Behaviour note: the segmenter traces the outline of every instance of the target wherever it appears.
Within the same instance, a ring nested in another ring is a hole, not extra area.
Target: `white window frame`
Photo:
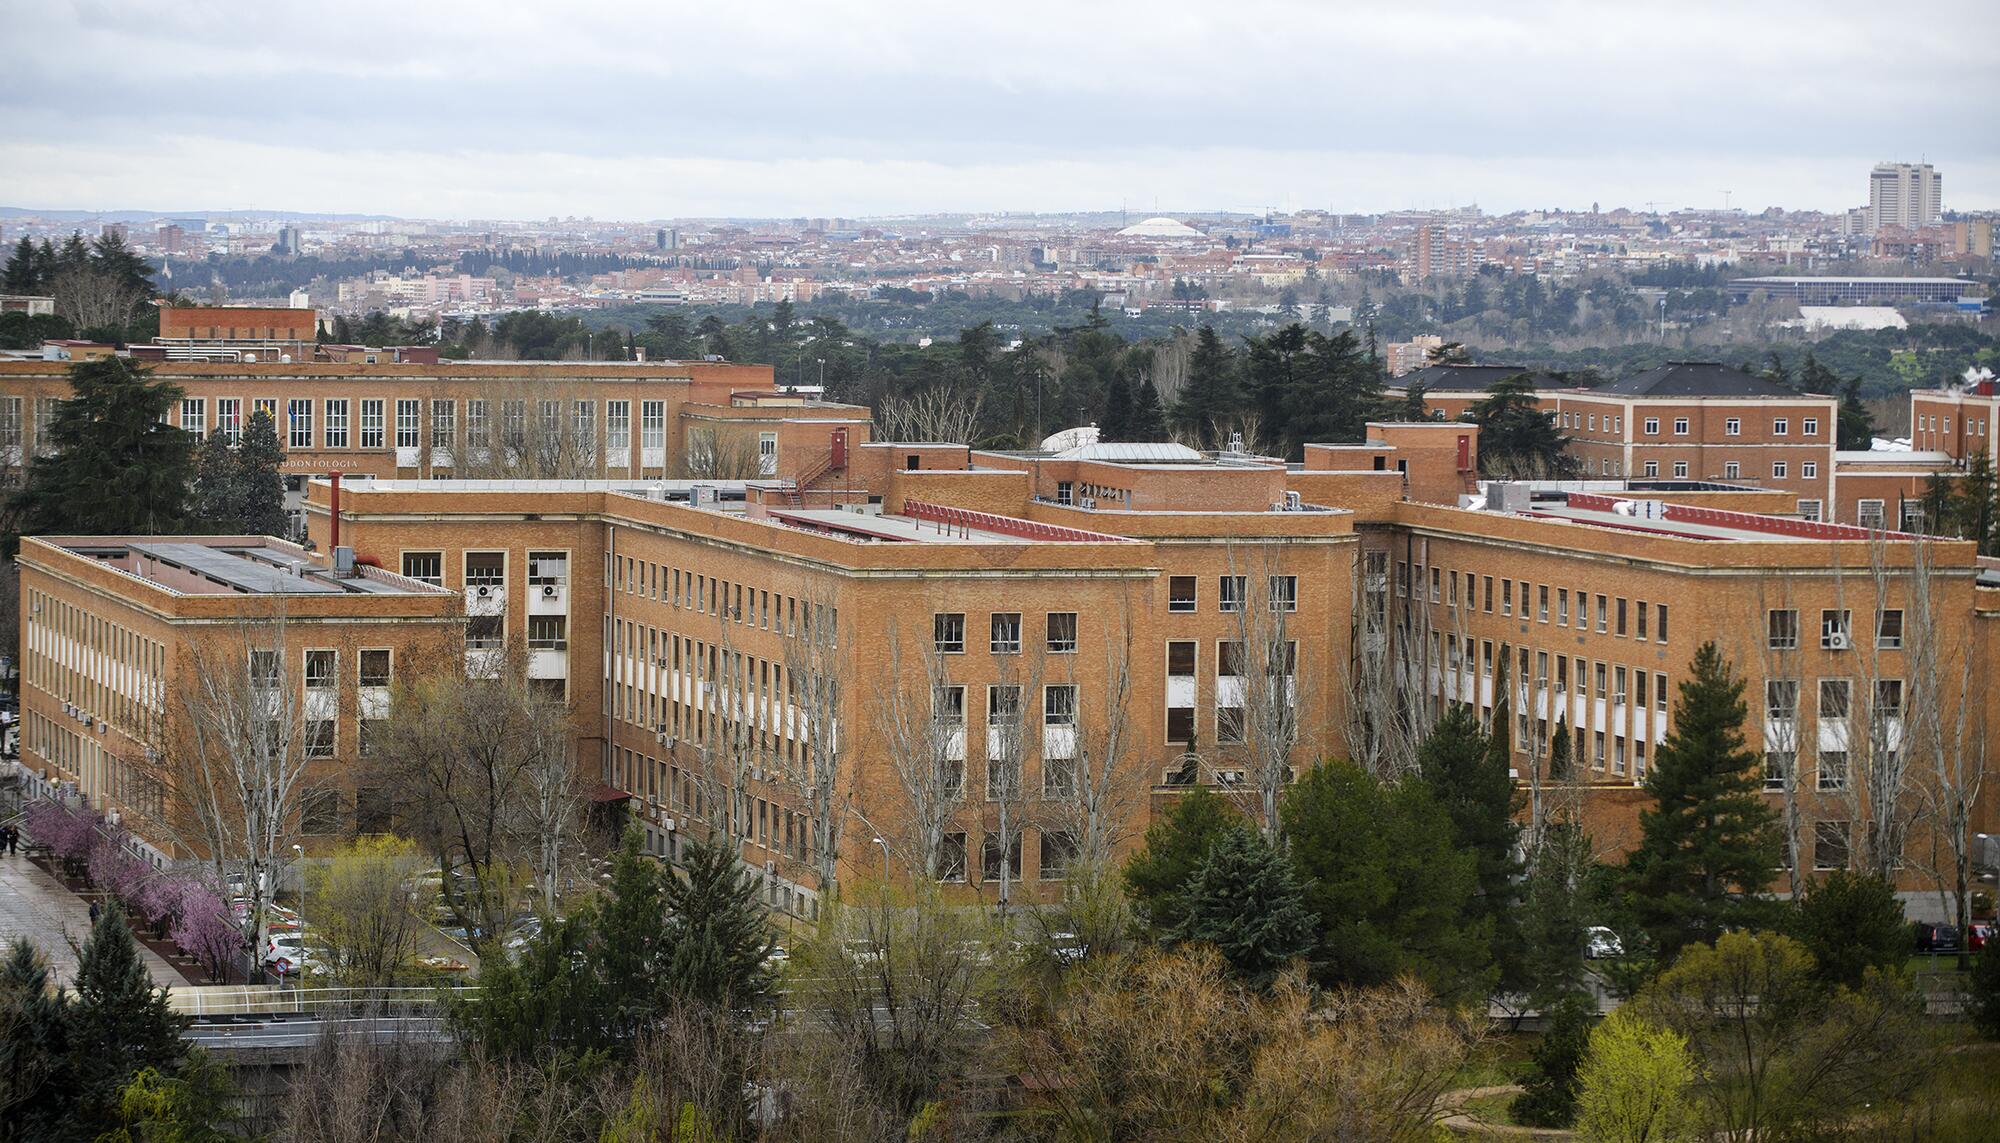
[[[421,402],[417,399],[398,398],[396,402],[396,443],[398,448],[414,449],[419,447],[421,442]]]
[[[313,400],[309,399],[287,399],[287,449],[309,449],[313,447]]]
[[[363,449],[380,449],[386,446],[385,427],[386,400],[379,398],[362,398],[360,402],[358,446]]]
[[[324,447],[346,449],[349,445],[349,400],[344,398],[324,400],[324,420],[322,431]]]

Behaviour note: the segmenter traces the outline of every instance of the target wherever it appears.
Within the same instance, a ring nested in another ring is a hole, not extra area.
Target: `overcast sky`
[[[859,215],[972,210],[1379,210],[1402,207],[1709,206],[1840,208],[1865,202],[1867,168],[1876,160],[1926,157],[1940,168],[1947,208],[2000,207],[2000,71],[1990,63],[2000,5],[1981,0],[1945,10],[1843,0],[1737,3],[1544,0],[1095,3],[1091,0],[545,1],[0,0],[0,205],[101,210],[279,209],[453,218]]]

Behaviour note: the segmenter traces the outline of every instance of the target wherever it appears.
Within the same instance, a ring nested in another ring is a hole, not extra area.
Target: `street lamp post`
[[[298,975],[303,975],[305,953],[306,921],[304,910],[304,902],[306,894],[306,882],[303,864],[303,850],[301,844],[295,843],[291,846],[297,858],[297,866],[300,879],[299,936],[300,963],[297,967]]]

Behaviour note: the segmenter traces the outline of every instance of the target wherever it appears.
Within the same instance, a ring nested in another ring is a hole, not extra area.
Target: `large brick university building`
[[[623,801],[657,853],[727,824],[780,907],[811,917],[823,889],[808,775],[831,762],[842,874],[877,870],[879,837],[905,868],[932,868],[967,894],[1049,897],[1088,827],[1128,849],[1163,802],[1194,782],[1219,786],[1259,814],[1260,768],[1352,756],[1387,772],[1407,764],[1409,733],[1449,700],[1470,701],[1490,720],[1504,678],[1518,780],[1553,787],[1546,760],[1559,733],[1577,761],[1569,791],[1607,852],[1633,843],[1642,788],[1697,645],[1713,639],[1747,682],[1746,738],[1766,755],[1769,798],[1786,808],[1800,866],[1845,865],[1873,813],[1863,777],[1898,759],[1918,785],[1941,754],[1981,749],[2000,696],[1984,686],[2000,618],[2000,572],[1968,545],[1801,516],[1800,501],[1834,502],[1831,401],[1717,395],[1708,372],[1546,401],[1622,471],[1588,486],[1479,485],[1474,431],[1456,422],[1374,423],[1364,444],[1307,446],[1303,463],[1164,445],[1092,445],[1053,454],[872,441],[868,411],[774,391],[768,367],[720,365],[166,363],[188,428],[231,430],[252,407],[273,409],[299,486],[304,545],[257,537],[40,537],[21,548],[23,771],[36,790],[71,789],[135,825],[162,862],[186,855],[143,824],[161,809],[141,765],[170,696],[257,626],[283,616],[282,657],[321,779],[304,826],[314,845],[382,826],[384,815],[352,766],[408,671],[504,661],[568,704],[579,759],[603,798]],[[0,445],[31,457],[65,377],[51,365],[0,362]],[[1758,465],[1787,467],[1755,487],[1717,487],[1707,453],[1741,435]],[[908,775],[917,763],[949,778],[917,792]],[[1649,483],[1632,468],[1689,463]],[[1977,829],[1995,826],[1990,782]]]

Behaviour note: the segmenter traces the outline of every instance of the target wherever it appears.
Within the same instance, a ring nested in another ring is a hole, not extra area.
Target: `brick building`
[[[142,847],[158,863],[194,855],[156,820],[170,812],[161,783],[145,761],[172,744],[196,676],[243,668],[292,693],[286,704],[303,718],[304,756],[329,788],[306,807],[305,832],[320,841],[352,835],[355,791],[347,776],[364,740],[364,720],[387,717],[390,690],[401,666],[436,655],[462,625],[451,593],[364,565],[337,570],[298,547],[268,537],[47,537],[23,539],[20,554],[22,770],[28,792],[45,796],[63,788],[82,794],[94,810],[129,819]]]
[[[1051,898],[1078,848],[1081,783],[1109,763],[1095,822],[1127,850],[1161,802],[1200,781],[1258,811],[1259,715],[1272,695],[1294,732],[1283,765],[1388,750],[1367,705],[1392,686],[1390,707],[1468,701],[1490,718],[1502,670],[1514,685],[1513,765],[1532,786],[1559,731],[1576,749],[1576,795],[1604,850],[1632,844],[1645,780],[1696,646],[1714,638],[1746,682],[1747,736],[1766,756],[1773,803],[1794,806],[1801,864],[1840,863],[1861,841],[1869,811],[1859,776],[1892,751],[1937,752],[1940,701],[1985,727],[2000,696],[1982,686],[2000,610],[2000,578],[1965,545],[1798,519],[1796,489],[1661,494],[1476,484],[1476,436],[1457,422],[1373,423],[1361,444],[1307,446],[1304,463],[1146,443],[1013,452],[866,440],[864,423],[722,375],[704,390],[689,376],[652,383],[689,396],[659,416],[682,450],[777,439],[772,475],[673,480],[638,452],[591,479],[438,480],[439,466],[393,464],[378,476],[309,481],[304,513],[317,550],[351,546],[379,591],[246,583],[193,591],[118,564],[161,555],[135,540],[29,541],[24,559],[23,619],[30,636],[28,767],[116,805],[118,770],[70,743],[74,682],[49,673],[71,645],[51,642],[40,607],[61,603],[71,625],[125,612],[253,616],[269,596],[324,623],[286,655],[335,651],[339,671],[376,645],[326,640],[380,628],[479,652],[521,645],[529,678],[569,704],[579,756],[665,855],[683,838],[727,830],[761,871],[772,905],[810,918],[823,891],[816,840],[837,822],[840,876],[874,871],[877,836],[907,865],[930,861],[962,895]],[[1633,420],[1688,407],[1690,424],[1757,449],[1831,449],[1831,402],[1812,433],[1753,430],[1751,419],[1802,416],[1784,398],[1651,385],[1613,393],[1558,393],[1554,412],[1615,417],[1621,459],[1653,445]],[[954,776],[941,812],[927,816],[904,771],[917,761]],[[202,541],[212,547],[261,545],[228,558],[262,565],[300,559],[299,550],[253,540]],[[816,806],[801,779],[832,756],[839,781]],[[364,372],[357,385],[433,384]],[[361,805],[324,807],[359,829]],[[170,690],[174,659],[147,679]],[[1978,821],[1994,826],[1990,792]]]

